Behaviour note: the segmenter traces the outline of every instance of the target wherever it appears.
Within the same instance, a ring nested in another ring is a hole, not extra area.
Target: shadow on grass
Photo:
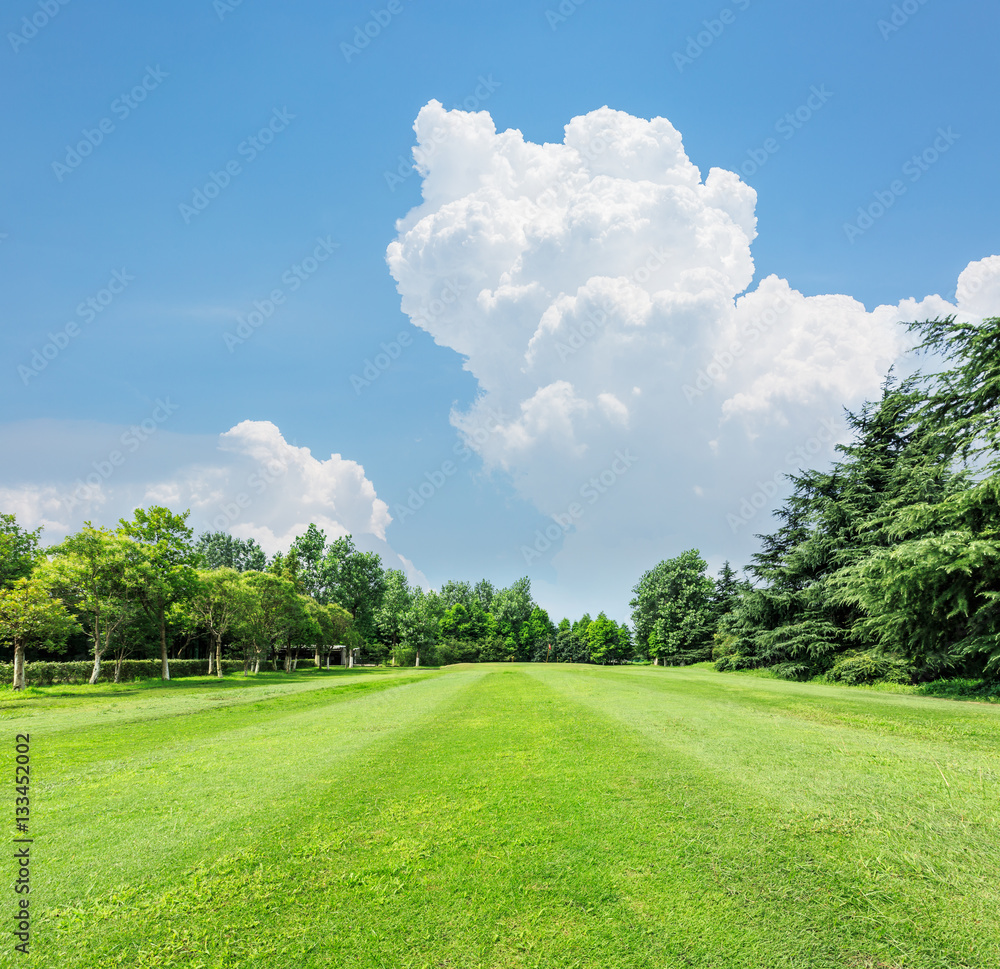
[[[205,675],[166,680],[151,678],[118,683],[102,680],[97,683],[56,684],[49,686],[30,685],[22,691],[14,691],[10,684],[0,685],[0,711],[20,708],[26,700],[48,698],[72,699],[94,697],[128,697],[160,691],[186,692],[195,693],[214,690],[241,690],[319,680],[347,680],[362,676],[380,675],[390,677],[403,673],[423,672],[425,668],[393,668],[389,667],[323,668],[310,667],[291,672],[268,670],[246,675],[238,671],[228,673],[223,677]]]

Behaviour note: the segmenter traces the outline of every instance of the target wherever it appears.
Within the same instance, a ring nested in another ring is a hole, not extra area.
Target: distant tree
[[[194,547],[202,569],[231,568],[239,572],[250,571],[264,571],[267,565],[267,555],[254,539],[239,539],[223,531],[201,533]]]
[[[133,571],[141,572],[137,584],[138,600],[158,630],[160,643],[161,667],[161,679],[170,680],[167,630],[167,611],[172,603],[187,597],[195,588],[196,574],[193,565],[197,561],[192,544],[192,531],[186,523],[190,511],[178,515],[161,506],[152,506],[148,509],[136,509],[132,520],[121,519],[119,533],[132,539],[140,547],[141,555],[132,558]]]
[[[406,623],[406,617],[412,603],[412,596],[404,573],[400,570],[390,570],[385,573],[384,591],[381,602],[375,612],[375,623],[378,631],[393,657],[398,659],[398,652]]]
[[[348,535],[337,539],[329,546],[321,567],[323,578],[330,600],[338,603],[350,612],[354,621],[354,627],[365,642],[370,642],[377,637],[375,614],[380,605],[385,589],[385,576],[378,554],[359,552],[354,545],[352,537]]]
[[[635,596],[631,601],[633,623],[638,644],[657,660],[676,665],[710,659],[712,635],[714,631],[712,601],[715,584],[706,574],[707,566],[696,549],[691,549],[672,559],[663,561],[644,574],[633,590]]]
[[[468,613],[472,608],[473,602],[478,600],[470,584],[465,581],[449,580],[441,587],[440,594],[446,606],[450,608],[456,605],[461,605]]]
[[[327,586],[327,577],[324,573],[323,564],[326,547],[326,533],[311,522],[304,535],[297,536],[292,544],[292,548],[297,554],[300,577],[304,592],[321,603],[327,603],[329,599],[329,590]]]
[[[496,591],[490,581],[486,579],[481,579],[475,586],[473,590],[473,594],[484,612],[487,613],[491,612]]]
[[[411,591],[410,603],[403,617],[401,636],[401,652],[405,661],[411,654],[414,658],[414,666],[420,667],[422,650],[426,661],[430,660],[433,649],[440,637],[440,617],[444,610],[444,604],[436,593],[427,593],[418,586]]]
[[[249,604],[248,590],[239,572],[230,568],[199,571],[190,597],[184,604],[184,611],[211,635],[212,645],[209,655],[208,674],[212,674],[214,666],[217,677],[223,677],[222,650],[224,638],[232,633],[245,618]]]
[[[602,612],[590,623],[587,629],[587,638],[591,661],[604,665],[610,662],[614,663],[620,661],[620,650],[619,631],[616,624]]]
[[[551,621],[547,612],[539,606],[535,606],[523,626],[521,636],[523,649],[529,659],[536,662],[545,662],[549,654],[549,647],[554,643],[556,635],[556,628]]]
[[[139,552],[130,540],[106,529],[94,527],[90,522],[85,522],[84,527],[53,549],[51,559],[39,568],[39,573],[48,587],[82,617],[91,640],[94,662],[90,683],[96,683],[100,675],[103,656],[112,646],[113,638],[130,618],[130,605],[137,601],[144,572],[137,573],[132,564]]]
[[[25,651],[29,646],[44,645],[51,650],[61,648],[71,633],[79,629],[78,623],[58,598],[54,598],[42,580],[38,578],[29,579],[22,577],[0,590],[0,641],[10,644],[14,650],[13,690],[18,691],[25,689]]]
[[[251,646],[254,672],[259,672],[260,663],[271,656],[273,665],[277,670],[277,655],[282,649],[286,651],[285,666],[290,671],[294,665],[291,655],[291,647],[313,642],[321,636],[321,631],[307,610],[305,598],[296,592],[293,582],[287,577],[270,573],[248,572],[243,577],[248,594],[243,633],[244,639]]]

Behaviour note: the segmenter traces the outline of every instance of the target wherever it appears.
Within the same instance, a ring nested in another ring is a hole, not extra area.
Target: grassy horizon
[[[96,967],[556,967],[982,967],[1000,965],[1000,712],[994,706],[681,668],[483,664],[439,670],[310,671],[100,687],[37,687],[31,696],[0,698],[0,718],[8,723],[4,766],[11,764],[15,732],[32,732],[33,953],[16,965]]]

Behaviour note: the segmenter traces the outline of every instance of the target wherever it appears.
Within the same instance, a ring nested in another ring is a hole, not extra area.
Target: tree
[[[522,629],[530,617],[535,604],[532,599],[530,589],[530,578],[522,577],[514,582],[510,587],[502,589],[494,595],[490,610],[496,619],[499,634],[503,640],[504,658],[510,660],[524,660],[529,657],[522,641]]]
[[[481,579],[475,586],[472,593],[484,612],[489,613],[492,609],[493,602],[496,592],[491,582],[486,579]]]
[[[633,590],[635,596],[631,601],[633,623],[638,644],[658,661],[680,665],[710,658],[713,630],[712,597],[715,585],[706,574],[707,566],[697,549],[690,549],[675,558],[663,561],[644,574]]]
[[[52,559],[40,567],[39,571],[45,582],[76,611],[86,617],[86,627],[92,642],[94,663],[89,683],[96,683],[100,675],[102,659],[112,643],[112,638],[124,625],[130,614],[129,605],[137,598],[142,577],[131,565],[137,554],[133,542],[106,529],[94,527],[88,520],[80,532],[68,537],[54,549]]]
[[[249,606],[248,590],[239,572],[230,568],[198,571],[193,593],[185,604],[185,611],[194,622],[204,627],[212,638],[212,650],[209,655],[209,674],[212,674],[213,660],[217,677],[223,677],[222,654],[223,638],[235,630],[240,622],[244,620]]]
[[[521,631],[523,648],[529,659],[536,662],[545,662],[549,654],[549,650],[555,639],[556,629],[545,610],[535,605]]]
[[[198,557],[200,567],[205,569],[230,568],[239,572],[250,571],[263,571],[267,564],[266,554],[253,538],[245,540],[237,538],[225,532],[204,532],[199,536],[195,546],[195,551]]]
[[[291,546],[298,558],[299,574],[304,592],[321,603],[329,602],[329,593],[323,568],[323,562],[326,545],[326,533],[310,522],[305,534],[295,538]]]
[[[291,651],[292,646],[314,642],[322,635],[321,630],[307,610],[305,597],[298,594],[291,580],[284,576],[270,573],[248,572],[242,578],[248,593],[244,635],[253,648],[254,673],[259,672],[260,664],[273,650],[272,661],[277,670],[277,652],[286,649],[285,668],[290,672],[294,667]]]
[[[926,398],[920,409],[919,417],[923,425],[938,431],[946,436],[952,448],[966,460],[986,457],[986,469],[996,471],[1000,441],[1000,317],[985,318],[981,323],[958,323],[953,316],[942,319],[910,323],[909,329],[922,335],[923,341],[915,348],[919,352],[941,354],[953,363],[952,367],[940,373],[919,378],[927,388]]]
[[[971,489],[951,495],[940,502],[912,505],[897,512],[892,533],[901,540],[892,547],[880,549],[843,573],[839,587],[842,597],[864,610],[856,625],[862,634],[890,652],[905,657],[912,665],[914,679],[930,679],[965,662],[971,673],[993,679],[1000,678],[1000,477],[993,475]]]
[[[430,658],[430,653],[440,636],[440,618],[444,611],[444,603],[435,592],[426,593],[419,587],[415,587],[410,594],[410,603],[403,616],[401,634],[402,660],[407,662],[412,652],[415,667],[420,667],[421,649],[425,654],[425,660]]]
[[[322,656],[325,652],[328,661],[331,647],[335,645],[353,646],[352,618],[348,612],[336,603],[323,604],[311,598],[307,600],[307,607],[320,629],[320,638],[315,649],[314,661],[317,667],[323,666]]]
[[[618,662],[620,658],[619,630],[616,624],[601,611],[596,619],[591,622],[587,629],[587,638],[591,660],[596,663],[606,664],[610,662]]]
[[[338,603],[350,612],[354,620],[355,629],[367,642],[376,639],[375,613],[380,605],[385,588],[385,578],[378,554],[358,552],[353,543],[352,537],[348,535],[337,539],[329,546],[321,567],[322,576],[330,600]]]
[[[407,613],[412,603],[412,596],[404,573],[400,570],[389,570],[385,575],[385,584],[381,603],[375,612],[375,625],[394,658],[397,658],[398,649],[405,627]]]
[[[25,688],[24,662],[26,647],[45,644],[48,649],[60,648],[71,634],[80,628],[76,620],[67,610],[61,600],[53,597],[40,578],[29,579],[21,577],[5,588],[0,588],[0,640],[13,646],[14,654],[13,689],[19,691]]]
[[[134,568],[142,573],[138,588],[138,600],[159,632],[161,663],[161,679],[169,680],[169,667],[166,611],[171,603],[185,598],[194,591],[196,576],[194,565],[196,557],[191,545],[192,531],[186,524],[190,511],[178,515],[161,506],[151,506],[148,510],[136,509],[132,522],[121,518],[119,532],[133,540],[140,548],[140,555],[134,557]]]
[[[39,539],[41,528],[29,531],[18,526],[14,514],[0,514],[0,589],[11,587],[18,579],[30,577],[39,554]]]

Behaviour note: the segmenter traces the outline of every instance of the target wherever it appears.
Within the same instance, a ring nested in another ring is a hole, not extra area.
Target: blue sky
[[[13,2],[2,13],[0,55],[6,122],[0,264],[5,279],[0,380],[0,502],[54,541],[87,518],[107,524],[154,499],[191,512],[195,528],[224,527],[279,547],[296,526],[316,518],[436,586],[451,576],[507,583],[523,573],[555,616],[601,610],[625,620],[630,587],[657,561],[697,545],[714,568],[725,558],[744,565],[782,492],[781,472],[826,462],[842,432],[842,409],[878,392],[876,374],[905,352],[896,319],[942,311],[995,314],[998,205],[995,45],[1000,11],[976,2],[721,3],[558,2],[452,3],[435,0],[324,4],[177,0],[170,4]],[[545,308],[602,274],[629,279],[628,245],[641,263],[659,238],[675,240],[661,284],[675,296],[650,310],[643,340],[586,346],[563,373],[557,363],[525,377],[524,352]],[[613,113],[591,116],[612,147],[577,165],[589,187],[566,197],[553,245],[484,266],[483,233],[497,240],[529,223],[496,208],[474,219],[466,203],[509,191],[491,165],[510,148],[489,132],[515,129],[551,163],[550,188],[574,184],[574,167],[557,150],[571,121],[607,106]],[[633,120],[658,145],[671,139],[648,120],[667,118],[703,185],[713,167],[734,172],[756,195],[723,181],[697,216],[635,188],[657,171],[634,172],[616,151]],[[705,394],[685,394],[742,320],[736,301],[775,275],[798,300]],[[613,155],[609,170],[650,223],[603,252],[573,212],[620,224],[617,190],[588,180]],[[473,284],[483,273],[546,291],[544,305],[525,298],[490,316]],[[428,103],[425,137],[430,169],[413,171],[414,121]],[[714,226],[711,245],[736,248],[687,264],[685,254]],[[397,239],[408,255],[394,269],[386,264],[387,247]],[[462,292],[445,310],[450,279]],[[964,304],[955,290],[968,266]]]

